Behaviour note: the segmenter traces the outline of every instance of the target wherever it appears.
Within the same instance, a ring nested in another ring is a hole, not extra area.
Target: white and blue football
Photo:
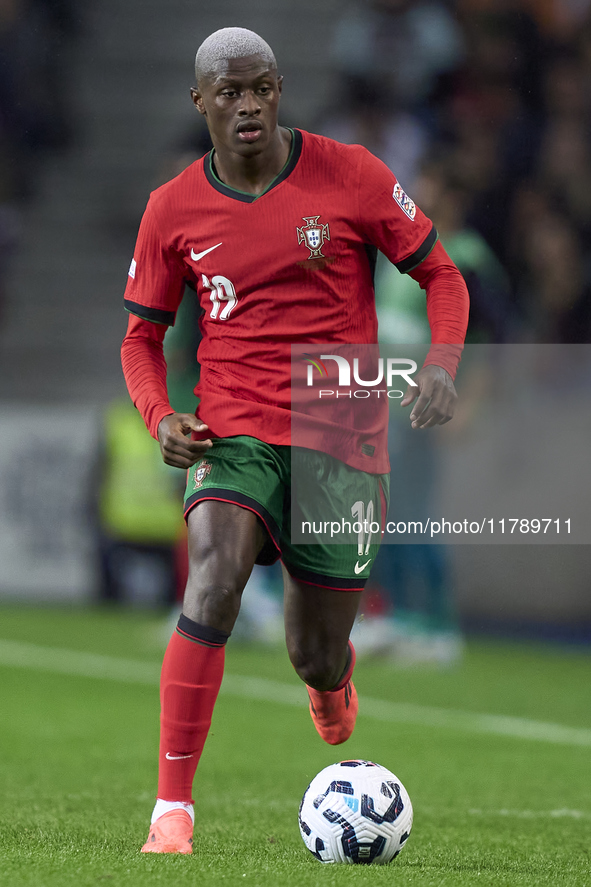
[[[320,862],[352,864],[386,864],[395,859],[403,848],[410,834],[413,820],[413,810],[409,795],[398,777],[381,765],[363,760],[350,760],[330,765],[321,771],[312,781],[303,796],[299,811],[299,825],[302,838],[308,849]]]

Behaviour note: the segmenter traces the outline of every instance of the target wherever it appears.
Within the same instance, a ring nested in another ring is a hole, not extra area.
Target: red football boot
[[[171,810],[161,816],[151,825],[147,841],[141,849],[141,853],[169,853],[192,854],[193,832],[193,824],[190,816],[186,811],[179,808]]]

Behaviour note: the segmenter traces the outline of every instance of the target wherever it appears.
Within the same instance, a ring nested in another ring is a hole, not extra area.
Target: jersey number
[[[351,509],[352,516],[355,518],[359,525],[360,529],[358,533],[358,555],[359,557],[368,555],[370,548],[372,537],[371,526],[374,521],[374,504],[371,499],[367,504],[367,509],[362,501],[358,500],[354,504]]]
[[[212,276],[211,283],[206,275],[202,274],[203,285],[211,291],[210,299],[212,303],[210,315],[211,319],[227,320],[238,300],[235,289],[231,281],[226,277],[219,275]],[[221,303],[225,303],[221,310],[220,312]]]

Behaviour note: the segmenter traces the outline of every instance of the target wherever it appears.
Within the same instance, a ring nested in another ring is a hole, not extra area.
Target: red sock
[[[165,800],[192,803],[192,786],[194,777],[210,726],[214,707],[222,680],[227,636],[223,633],[198,624],[181,614],[178,626],[169,643],[163,661],[160,686],[161,714],[158,797]]]
[[[355,649],[350,639],[348,642],[348,647],[347,662],[343,673],[338,683],[329,692],[333,692],[342,690],[347,685],[351,678],[355,667],[356,659]]]

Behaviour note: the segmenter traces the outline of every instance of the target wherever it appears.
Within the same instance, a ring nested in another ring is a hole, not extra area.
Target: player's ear
[[[278,91],[280,95],[282,91],[283,78],[283,75],[281,75],[277,77],[277,81]]]
[[[200,92],[197,88],[191,87],[190,92],[193,103],[199,112],[204,116],[206,116],[206,111],[203,103],[203,99]]]

